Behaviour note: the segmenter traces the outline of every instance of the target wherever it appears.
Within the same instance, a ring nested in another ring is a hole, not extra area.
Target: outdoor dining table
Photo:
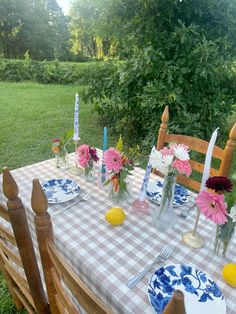
[[[193,249],[185,245],[181,239],[182,234],[193,229],[196,213],[194,208],[190,210],[187,218],[178,217],[177,223],[173,229],[162,232],[156,230],[152,223],[151,215],[139,216],[132,213],[132,203],[138,196],[144,173],[143,169],[136,167],[131,177],[132,187],[132,195],[131,199],[123,203],[122,207],[126,215],[125,221],[120,226],[112,226],[105,219],[105,212],[114,205],[107,195],[106,189],[95,182],[86,182],[82,176],[75,176],[67,170],[56,168],[54,158],[10,171],[19,186],[20,195],[27,212],[27,216],[36,250],[38,261],[39,256],[34,226],[34,215],[31,205],[32,180],[38,177],[41,183],[54,178],[69,178],[75,180],[81,188],[81,195],[92,192],[92,196],[88,201],[79,203],[75,206],[56,215],[52,214],[77,201],[76,198],[65,203],[49,204],[49,212],[53,223],[55,242],[62,255],[66,257],[75,271],[88,286],[96,293],[99,298],[111,308],[114,313],[150,314],[154,312],[148,298],[148,282],[152,274],[160,265],[171,264],[185,264],[194,266],[206,272],[218,285],[225,296],[227,308],[227,314],[236,314],[236,290],[225,283],[221,274],[224,263],[235,262],[236,252],[236,240],[234,239],[231,251],[225,258],[214,255],[212,248],[215,232],[215,226],[201,215],[199,220],[198,231],[206,242],[205,248]],[[138,284],[134,289],[127,288],[127,281],[135,275],[155,257],[167,243],[174,245],[174,250],[168,260],[161,264],[156,265]],[[190,191],[190,200],[180,209],[186,211],[192,207],[194,200],[194,194]],[[158,205],[149,200],[150,212]],[[150,180],[157,180],[157,176],[152,174]],[[72,153],[69,160],[73,163],[74,158]],[[0,200],[5,198],[0,190]]]

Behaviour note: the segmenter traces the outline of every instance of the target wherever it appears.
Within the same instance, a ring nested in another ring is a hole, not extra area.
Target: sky
[[[57,0],[58,5],[61,7],[64,13],[64,14],[68,14],[69,10],[69,8],[70,0]]]

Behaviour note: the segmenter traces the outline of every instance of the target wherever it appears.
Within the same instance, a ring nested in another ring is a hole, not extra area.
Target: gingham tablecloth
[[[132,291],[126,285],[127,281],[151,261],[162,249],[167,244],[173,244],[175,248],[167,263],[175,264],[189,264],[203,270],[219,285],[225,296],[227,307],[227,314],[236,314],[236,290],[227,285],[223,280],[221,274],[222,267],[229,262],[236,262],[236,243],[235,239],[230,253],[227,258],[216,257],[210,247],[214,240],[215,226],[200,216],[198,230],[206,241],[206,247],[197,250],[187,247],[181,240],[181,236],[184,232],[192,230],[197,212],[192,209],[187,219],[179,218],[174,229],[163,233],[156,231],[152,224],[151,216],[137,217],[131,211],[132,201],[137,198],[144,174],[144,169],[136,168],[132,177],[132,184],[133,198],[122,205],[127,217],[123,224],[115,227],[108,224],[104,217],[106,211],[115,205],[107,197],[107,192],[97,185],[96,182],[92,183],[85,182],[82,177],[74,176],[67,171],[55,168],[55,161],[51,159],[11,171],[20,189],[20,196],[26,208],[33,239],[37,250],[33,219],[34,215],[32,210],[30,201],[33,178],[38,178],[42,182],[55,178],[72,178],[81,186],[81,196],[91,190],[94,196],[86,202],[80,203],[66,211],[52,217],[55,238],[55,242],[61,252],[70,262],[74,270],[109,307],[116,313],[148,314],[154,313],[148,299],[147,284],[153,272],[149,272]],[[77,200],[75,199],[63,204],[50,205],[50,212],[55,212]],[[192,207],[194,195],[190,193],[191,197],[186,206]],[[150,202],[150,209],[153,210],[156,204]],[[215,314],[213,313],[200,313],[204,314]],[[73,154],[71,158],[73,162]]]

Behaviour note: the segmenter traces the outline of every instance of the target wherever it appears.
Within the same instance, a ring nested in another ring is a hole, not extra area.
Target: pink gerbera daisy
[[[221,195],[215,194],[205,191],[201,191],[198,195],[196,201],[197,204],[202,213],[204,214],[206,218],[208,218],[215,223],[220,225],[225,223],[228,221],[227,216],[227,205],[224,201],[224,196],[222,193]]]
[[[79,164],[83,167],[87,167],[90,159],[89,152],[89,146],[85,144],[82,145],[81,145],[77,148],[76,152],[78,157]]]
[[[122,163],[122,157],[119,151],[112,147],[105,151],[104,156],[104,162],[108,171],[114,171],[115,173],[119,173],[123,166]]]

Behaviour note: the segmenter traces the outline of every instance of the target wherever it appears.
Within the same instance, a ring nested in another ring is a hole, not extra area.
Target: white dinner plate
[[[80,191],[80,187],[79,186],[74,180],[68,179],[52,179],[42,183],[42,186],[47,197],[49,203],[53,204],[65,202],[73,199],[78,195]]]
[[[163,182],[158,180],[159,181],[153,182],[151,182],[149,181],[147,188],[146,194],[147,198],[156,203],[159,204],[161,203],[162,190],[163,186]],[[184,187],[178,184],[176,184],[175,189],[173,202],[173,206],[176,207],[177,207],[184,204],[188,202],[189,198],[189,194],[188,190]]]
[[[148,284],[148,298],[156,314],[161,314],[172,295],[174,290],[181,290],[184,294],[184,298],[186,313],[195,314],[226,314],[226,306],[225,299],[217,284],[202,271],[190,265],[174,264],[171,264],[158,268],[151,277]]]

